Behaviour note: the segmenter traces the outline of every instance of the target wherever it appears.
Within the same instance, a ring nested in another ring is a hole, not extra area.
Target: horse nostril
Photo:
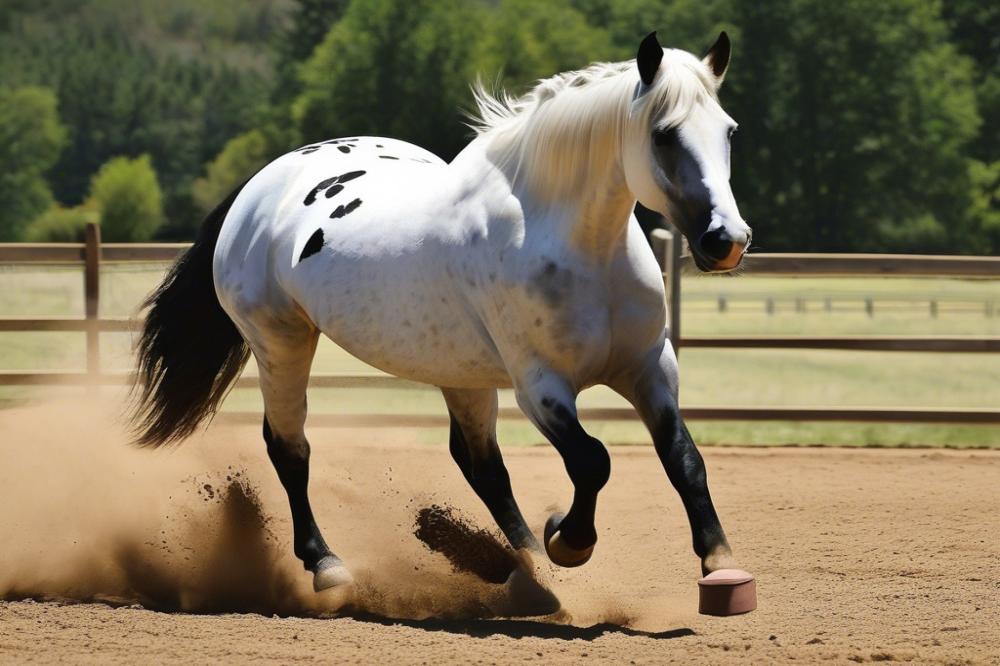
[[[701,237],[699,243],[702,250],[708,257],[720,261],[726,259],[730,254],[734,243],[724,229],[719,229],[706,231]]]

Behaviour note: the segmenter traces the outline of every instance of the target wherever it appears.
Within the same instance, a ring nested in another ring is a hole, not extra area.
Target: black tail
[[[138,346],[138,365],[134,388],[138,395],[131,415],[135,430],[135,444],[154,447],[184,439],[195,431],[199,424],[214,414],[248,359],[249,349],[235,325],[222,308],[215,291],[213,276],[213,257],[222,224],[242,185],[208,215],[193,246],[178,260],[160,286],[142,304],[148,312]]]

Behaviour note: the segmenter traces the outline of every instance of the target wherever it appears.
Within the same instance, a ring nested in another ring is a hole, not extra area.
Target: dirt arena
[[[313,429],[312,503],[329,542],[358,575],[352,595],[312,594],[311,581],[291,554],[287,505],[256,428],[218,425],[178,450],[153,452],[129,450],[98,406],[63,403],[0,411],[0,662],[162,663],[223,661],[428,663],[578,663],[584,658],[619,663],[727,663],[904,661],[920,663],[1000,663],[1000,451],[703,448],[717,505],[738,556],[759,582],[759,609],[749,615],[717,619],[696,614],[698,567],[681,507],[650,447],[614,447],[612,480],[602,494],[597,517],[600,540],[592,562],[576,570],[539,570],[563,604],[563,612],[546,618],[503,619],[510,606],[503,588],[459,571],[413,536],[416,512],[433,504],[448,505],[481,528],[493,524],[441,445],[414,445],[412,432]],[[538,530],[552,508],[567,506],[571,489],[557,454],[546,446],[505,450],[515,490],[530,524]]]

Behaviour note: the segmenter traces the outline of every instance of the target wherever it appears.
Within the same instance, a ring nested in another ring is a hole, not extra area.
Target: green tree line
[[[733,188],[762,251],[880,251],[991,254],[1000,252],[998,137],[994,120],[1000,116],[1000,5],[969,0],[780,0],[216,0],[208,4],[199,0],[7,0],[0,10],[0,240],[71,238],[88,219],[100,219],[107,236],[120,240],[191,238],[201,216],[256,169],[288,149],[319,139],[360,134],[387,135],[415,142],[449,160],[470,140],[463,113],[470,108],[469,83],[479,77],[520,93],[539,78],[599,61],[631,59],[641,38],[655,28],[664,44],[700,53],[723,28],[733,37],[735,57],[720,96],[741,126],[733,141]]]

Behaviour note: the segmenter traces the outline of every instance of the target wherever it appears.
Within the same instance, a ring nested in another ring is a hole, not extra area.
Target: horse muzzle
[[[705,272],[725,272],[733,270],[739,266],[750,245],[751,235],[749,228],[741,238],[734,238],[724,226],[714,229],[708,230],[701,235],[697,242],[697,247],[692,246],[692,254],[699,269]]]

